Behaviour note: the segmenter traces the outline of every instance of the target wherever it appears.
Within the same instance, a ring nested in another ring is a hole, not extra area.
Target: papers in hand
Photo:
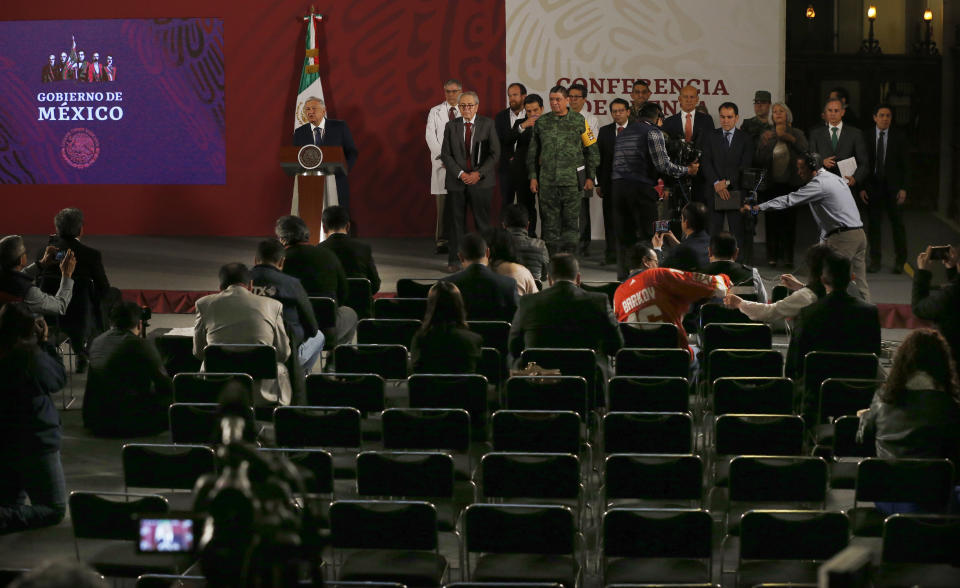
[[[845,178],[853,176],[857,168],[856,158],[852,157],[848,158],[837,162],[837,166],[841,176]]]

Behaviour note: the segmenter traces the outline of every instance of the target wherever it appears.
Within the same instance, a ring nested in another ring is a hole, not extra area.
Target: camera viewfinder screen
[[[194,521],[190,519],[145,518],[139,521],[140,527],[139,552],[192,552],[194,548]]]

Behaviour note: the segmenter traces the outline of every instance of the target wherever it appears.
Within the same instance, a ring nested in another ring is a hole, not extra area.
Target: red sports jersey
[[[692,303],[705,298],[714,297],[723,297],[731,286],[731,281],[725,274],[711,275],[666,268],[651,268],[630,276],[615,292],[614,305],[617,320],[621,322],[672,322],[679,330],[679,346],[688,348],[688,338],[682,324],[683,318]]]

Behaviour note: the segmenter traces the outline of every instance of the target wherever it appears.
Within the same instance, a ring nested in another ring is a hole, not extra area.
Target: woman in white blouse
[[[733,294],[727,294],[723,303],[729,308],[737,308],[753,321],[773,322],[779,319],[793,318],[799,314],[802,308],[806,307],[825,295],[825,290],[820,280],[823,267],[823,262],[830,249],[825,245],[815,245],[808,250],[806,258],[806,264],[809,269],[808,283],[804,284],[791,274],[784,274],[780,276],[780,284],[793,291],[790,295],[774,303],[766,303],[746,301]]]

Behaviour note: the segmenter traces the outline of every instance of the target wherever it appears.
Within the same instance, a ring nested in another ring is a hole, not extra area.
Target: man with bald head
[[[694,86],[688,85],[681,88],[678,98],[680,111],[665,119],[662,129],[671,139],[681,139],[702,149],[703,139],[716,128],[712,117],[707,113],[697,112],[697,107],[700,103],[700,90]],[[707,197],[702,176],[698,174],[694,179],[692,199],[706,203]]]
[[[308,122],[295,130],[293,143],[297,146],[312,144],[319,146],[338,146],[342,147],[347,166],[347,171],[336,171],[336,186],[339,206],[349,209],[349,186],[347,178],[347,174],[357,160],[358,152],[351,133],[345,121],[326,118],[326,106],[322,98],[310,96],[306,101],[303,109]]]

